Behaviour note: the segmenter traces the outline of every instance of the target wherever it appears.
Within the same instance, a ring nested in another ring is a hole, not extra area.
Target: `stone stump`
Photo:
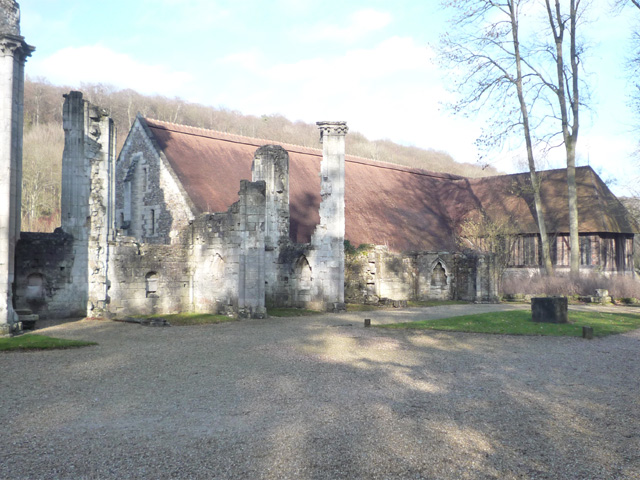
[[[568,301],[567,297],[535,297],[531,299],[532,320],[535,322],[558,323],[568,323]]]

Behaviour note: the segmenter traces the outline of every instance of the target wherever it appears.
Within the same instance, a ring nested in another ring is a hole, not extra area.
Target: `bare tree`
[[[583,11],[582,0],[569,0],[569,10],[568,14],[562,10],[561,0],[544,0],[554,47],[547,49],[556,65],[557,81],[546,81],[547,85],[555,95],[559,109],[559,119],[561,123],[563,143],[566,151],[569,216],[570,250],[570,270],[572,275],[579,275],[580,260],[577,194],[575,174],[576,152],[580,127],[579,116],[581,102],[580,98],[579,67],[582,51],[577,42],[578,25]],[[569,37],[569,46],[567,51],[566,40],[567,33]],[[569,58],[565,60],[567,52]]]
[[[541,240],[543,265],[548,276],[553,274],[549,243],[540,194],[540,187],[534,155],[534,141],[531,114],[541,99],[540,92],[545,84],[533,62],[536,54],[524,51],[520,38],[521,9],[532,2],[528,0],[458,0],[443,3],[456,10],[454,34],[448,33],[442,40],[444,62],[458,72],[461,68],[464,73],[454,84],[457,90],[463,94],[463,99],[453,107],[458,110],[476,109],[488,107],[495,111],[495,116],[481,142],[484,146],[493,147],[500,145],[515,133],[524,137],[531,182],[533,188],[536,217]]]

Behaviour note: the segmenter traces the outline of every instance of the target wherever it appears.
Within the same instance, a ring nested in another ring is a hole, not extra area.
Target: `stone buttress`
[[[109,243],[114,237],[114,207],[115,129],[113,121],[104,110],[83,99],[82,93],[73,91],[66,95],[63,110],[63,123],[65,138],[62,167],[61,224],[63,231],[73,236],[74,263],[71,277],[77,303],[74,307],[78,314],[94,317],[102,316],[109,302]]]

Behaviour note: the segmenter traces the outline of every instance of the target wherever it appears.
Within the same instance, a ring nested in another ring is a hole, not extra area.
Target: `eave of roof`
[[[471,179],[451,174],[431,172],[347,155],[345,159],[345,194],[346,238],[356,245],[367,243],[388,245],[393,251],[456,250],[456,228],[471,211],[483,210],[494,220],[512,222],[524,233],[537,233],[537,229],[528,173]],[[290,158],[290,195],[291,239],[298,242],[307,242],[319,221],[320,185],[319,175],[322,150],[145,119],[146,125],[199,213],[225,211],[237,198],[240,179],[251,179],[251,165],[256,148],[266,144],[280,145],[288,151]],[[638,231],[638,225],[626,215],[626,210],[590,167],[579,167],[576,171],[579,201],[580,232],[634,233]],[[549,232],[568,232],[566,181],[566,168],[541,172],[543,203]]]

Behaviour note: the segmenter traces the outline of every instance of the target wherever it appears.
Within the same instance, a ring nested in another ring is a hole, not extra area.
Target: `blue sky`
[[[46,77],[51,83],[79,87],[81,82],[99,82],[150,94],[159,94],[257,115],[279,113],[292,120],[346,120],[351,128],[372,139],[388,138],[399,143],[447,151],[460,162],[475,162],[478,156],[473,142],[481,131],[482,118],[455,118],[440,103],[453,98],[447,90],[444,76],[433,61],[439,35],[446,31],[446,15],[434,0],[361,1],[261,0],[111,0],[97,3],[84,0],[21,0],[22,35],[37,49],[25,68],[29,77]],[[631,112],[627,105],[628,86],[623,68],[635,10],[614,18],[604,9],[610,0],[595,0],[594,22],[590,25],[588,41],[594,47],[585,63],[592,92],[591,110],[584,110],[579,165],[590,164],[610,183],[617,194],[625,194],[630,169],[637,170],[631,155],[636,142]],[[515,150],[492,154],[493,165],[505,172],[524,171],[521,153]],[[563,167],[561,156],[541,161],[541,167]]]

